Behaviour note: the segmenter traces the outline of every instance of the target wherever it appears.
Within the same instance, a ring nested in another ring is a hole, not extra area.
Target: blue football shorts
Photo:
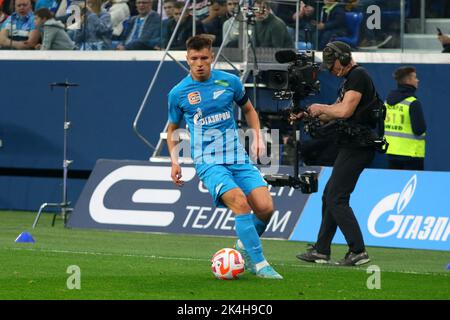
[[[212,196],[216,206],[219,207],[225,207],[224,203],[221,200],[221,196],[228,191],[235,188],[240,188],[246,196],[253,190],[259,187],[267,187],[267,183],[263,178],[260,171],[252,164],[247,163],[245,164],[217,164],[211,167],[199,174],[199,177]]]

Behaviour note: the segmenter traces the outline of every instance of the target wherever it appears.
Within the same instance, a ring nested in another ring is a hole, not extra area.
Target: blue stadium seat
[[[396,20],[400,22],[401,13],[400,9],[396,10],[381,10],[382,21],[383,20],[393,21]],[[407,18],[410,16],[411,12],[411,0],[405,0],[405,18]]]
[[[339,41],[341,41],[346,43],[352,47],[354,48],[358,45],[359,41],[360,31],[360,26],[362,22],[363,18],[363,13],[359,12],[348,12],[347,11],[346,16],[347,36],[343,37],[336,37],[332,40]]]

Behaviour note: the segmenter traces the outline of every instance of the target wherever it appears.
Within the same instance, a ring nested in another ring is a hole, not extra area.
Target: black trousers
[[[365,250],[364,240],[360,228],[353,211],[349,205],[350,197],[364,168],[368,166],[374,158],[375,152],[373,148],[341,148],[339,151],[333,167],[332,174],[325,187],[322,199],[322,221],[317,241],[315,245],[318,252],[324,254],[329,255],[331,251],[330,247],[338,226],[340,228],[347,242],[350,252],[359,253]]]

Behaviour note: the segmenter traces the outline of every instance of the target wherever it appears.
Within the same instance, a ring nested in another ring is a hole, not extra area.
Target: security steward
[[[322,198],[322,220],[316,243],[308,249],[306,253],[300,254],[296,257],[307,262],[322,263],[330,263],[331,244],[338,227],[342,232],[350,249],[343,259],[335,263],[344,266],[353,266],[365,264],[370,261],[364,242],[360,227],[353,211],[349,204],[350,196],[354,189],[361,173],[372,161],[375,154],[374,146],[361,145],[356,138],[348,137],[344,134],[338,134],[337,141],[339,149],[330,178],[327,183]],[[379,99],[372,81],[367,71],[362,67],[356,64],[352,57],[350,46],[342,42],[336,41],[327,44],[323,51],[323,61],[322,66],[335,76],[344,78],[337,101],[333,105],[319,104],[312,104],[307,110],[309,116],[316,117],[325,123],[339,122],[343,118],[346,123],[369,129],[374,128],[371,109],[375,102],[383,106],[383,102]],[[301,118],[305,114],[291,115],[291,120]]]
[[[416,90],[419,84],[415,67],[409,66],[404,66],[395,70],[393,76],[397,83],[397,89],[390,92],[385,103],[387,109],[387,113],[385,123],[385,137],[389,144],[387,152],[388,156],[388,167],[391,169],[424,170],[425,146],[425,133],[427,128],[423,113],[422,107],[416,96]]]

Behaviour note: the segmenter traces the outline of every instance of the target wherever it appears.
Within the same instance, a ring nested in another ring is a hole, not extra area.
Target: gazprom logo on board
[[[406,184],[402,191],[397,193],[393,193],[385,197],[375,205],[369,216],[367,223],[368,230],[373,237],[381,238],[396,237],[397,239],[412,240],[425,240],[440,241],[447,242],[450,231],[449,217],[441,217],[437,215],[427,215],[410,213],[407,208],[409,203],[413,199],[418,182],[416,173]]]
[[[450,204],[447,193],[450,188],[450,172],[437,172],[397,170],[366,169],[361,175],[356,188],[351,197],[350,204],[360,225],[366,246],[374,246],[442,250],[450,250]],[[319,190],[317,194],[312,194],[290,238],[297,241],[316,241],[321,222],[322,196],[325,184],[331,175],[331,168],[325,168],[319,178]],[[332,242],[346,245],[347,241],[339,229]]]

